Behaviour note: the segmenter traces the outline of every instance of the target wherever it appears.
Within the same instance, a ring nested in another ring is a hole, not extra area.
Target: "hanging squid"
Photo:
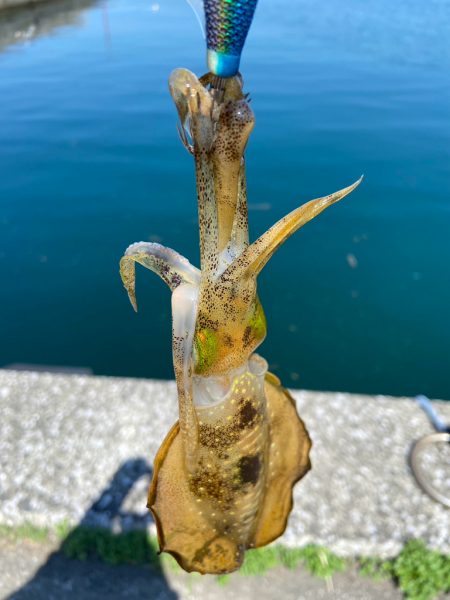
[[[272,255],[288,237],[326,208],[351,192],[361,181],[331,195],[308,202],[281,219],[253,243],[249,243],[244,151],[254,124],[254,117],[239,74],[209,73],[199,79],[187,69],[177,69],[170,76],[169,87],[181,121],[180,137],[195,161],[200,239],[200,270],[173,250],[155,243],[139,242],[130,246],[121,260],[120,273],[132,304],[137,311],[135,292],[135,263],[139,264],[157,273],[172,290],[172,346],[179,407],[179,420],[167,435],[155,458],[153,479],[149,490],[148,505],[154,516],[161,550],[172,554],[184,570],[205,573],[228,573],[240,567],[246,549],[260,547],[274,540],[284,532],[293,503],[292,488],[310,468],[309,454],[311,443],[304,425],[297,413],[294,401],[275,376],[267,372],[267,362],[254,352],[266,336],[266,319],[257,292],[257,277]]]

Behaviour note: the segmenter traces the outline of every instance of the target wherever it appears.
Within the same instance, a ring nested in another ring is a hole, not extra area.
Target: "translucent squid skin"
[[[129,247],[121,261],[121,276],[135,310],[135,262],[157,273],[172,289],[173,357],[179,404],[179,422],[172,428],[157,454],[148,503],[156,521],[161,550],[170,552],[185,570],[206,573],[227,573],[239,568],[246,549],[268,543],[283,533],[292,504],[292,487],[310,469],[309,454],[311,442],[292,399],[273,375],[267,373],[267,363],[254,352],[266,336],[266,322],[263,309],[257,295],[257,276],[275,251],[290,235],[326,208],[352,191],[360,181],[336,193],[312,201],[294,210],[279,221],[253,243],[249,245],[244,151],[254,124],[254,116],[242,89],[242,80],[238,75],[224,80],[220,93],[210,86],[214,75],[208,74],[200,79],[186,69],[178,69],[170,76],[169,87],[181,120],[180,137],[195,161],[200,236],[200,270],[174,251],[154,243],[140,242]]]

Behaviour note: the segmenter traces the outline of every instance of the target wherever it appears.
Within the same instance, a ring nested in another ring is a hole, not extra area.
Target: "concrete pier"
[[[177,417],[176,391],[174,382],[6,370],[0,370],[0,453],[2,465],[0,473],[0,523],[15,525],[26,522],[52,527],[66,519],[74,524],[81,522],[116,527],[128,526],[120,520],[120,512],[108,512],[115,485],[128,490],[122,504],[123,513],[146,521],[146,493],[152,460],[163,438]],[[429,546],[450,552],[450,510],[433,501],[419,488],[410,472],[407,459],[413,441],[432,431],[426,416],[412,399],[296,390],[292,393],[313,440],[312,471],[295,487],[295,504],[286,533],[280,541],[287,545],[300,546],[311,542],[325,545],[344,556],[375,554],[387,557],[398,553],[406,540],[412,537],[422,538]],[[135,484],[128,486],[127,469],[147,462],[150,469],[142,468]],[[435,407],[444,420],[450,421],[450,402],[436,402]],[[448,478],[448,471],[440,476]]]

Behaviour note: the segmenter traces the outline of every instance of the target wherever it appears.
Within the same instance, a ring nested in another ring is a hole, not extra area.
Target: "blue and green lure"
[[[238,73],[241,54],[253,17],[256,6],[258,0],[204,0],[204,6],[206,26],[207,56],[207,61],[210,72],[219,77],[232,77]]]
[[[207,46],[207,62],[209,71],[214,75],[221,78],[233,77],[238,73],[241,55],[243,48],[255,11],[257,0],[188,0],[194,11],[205,33]]]

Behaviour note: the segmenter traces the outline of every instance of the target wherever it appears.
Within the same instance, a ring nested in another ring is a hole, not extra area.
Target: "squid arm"
[[[217,131],[214,142],[214,151],[212,155],[212,160],[214,171],[215,195],[217,205],[218,221],[218,251],[222,252],[226,248],[231,236],[237,208],[241,178],[242,159],[247,142],[254,125],[254,117],[253,112],[245,99],[242,98],[233,102],[228,102],[221,111],[217,127]]]
[[[363,176],[351,185],[327,196],[312,200],[296,209],[277,222],[254,242],[237,258],[233,262],[223,274],[226,277],[238,278],[248,276],[257,276],[277,249],[296,231],[327,208],[340,200],[353,191],[361,183]]]
[[[135,288],[135,264],[138,263],[156,273],[168,285],[172,292],[172,304],[173,326],[172,344],[174,367],[178,393],[180,420],[180,427],[186,440],[186,456],[187,464],[191,463],[194,459],[197,446],[197,420],[193,404],[192,389],[192,350],[198,299],[198,293],[200,282],[200,271],[195,267],[183,256],[171,249],[156,243],[139,242],[130,246],[126,251],[120,262],[120,273],[132,305],[136,311],[137,307]]]
[[[242,81],[239,77],[231,78],[224,83],[220,99],[211,91],[207,89],[209,82],[208,77],[198,78],[187,69],[176,69],[170,76],[169,87],[181,121],[179,132],[184,145],[195,158],[200,238],[200,248],[202,276],[211,279],[226,267],[248,244],[248,230],[245,173],[243,154],[254,124],[254,115],[242,90]]]
[[[138,263],[156,273],[169,287],[172,291],[182,283],[192,284],[198,286],[200,282],[200,272],[197,268],[190,264],[187,259],[175,251],[156,243],[139,242],[129,246],[120,262],[120,273],[124,286],[126,289],[131,303],[135,311],[137,311],[137,304],[135,290],[135,263]]]
[[[231,242],[236,249],[244,250],[249,245],[248,216],[248,210],[246,185],[245,162],[242,158],[239,176],[238,198],[231,236]]]
[[[215,106],[212,96],[193,73],[185,69],[175,69],[172,73],[169,80],[169,88],[181,121],[180,137],[190,153],[194,155],[196,167],[196,182],[198,203],[201,267],[202,273],[205,277],[217,268],[218,228],[218,221],[214,185],[213,165],[210,159],[210,152],[214,137],[213,115]],[[186,130],[188,130],[193,143],[192,145],[188,142]]]

